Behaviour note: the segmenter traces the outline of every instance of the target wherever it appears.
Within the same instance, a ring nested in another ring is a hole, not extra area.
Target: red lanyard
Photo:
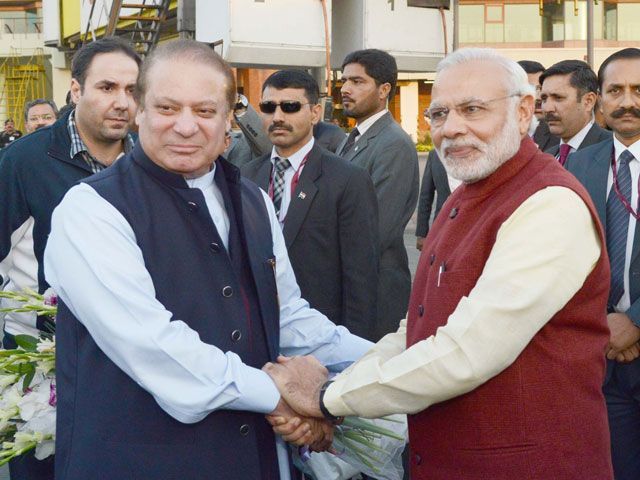
[[[640,213],[632,207],[629,199],[628,199],[620,192],[618,183],[617,172],[617,167],[615,159],[615,148],[612,153],[611,159],[613,178],[613,185],[616,195],[625,208],[636,220],[640,220]],[[639,183],[640,185],[640,178]]]
[[[310,152],[308,152],[303,159],[299,166],[296,170],[292,179],[290,187],[290,201],[293,199],[294,193],[296,189],[299,182],[299,176],[302,169],[306,163]],[[269,185],[269,189],[268,193],[270,198],[273,200],[274,192],[273,190],[274,188],[273,180],[275,171],[275,163],[272,167],[271,172]]]

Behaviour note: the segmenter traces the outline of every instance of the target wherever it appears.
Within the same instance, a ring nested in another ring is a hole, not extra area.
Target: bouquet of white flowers
[[[328,452],[310,452],[305,446],[293,452],[295,465],[306,475],[317,480],[327,479],[340,480],[350,479],[360,473],[379,480],[402,480],[404,472],[401,457],[405,447],[407,436],[407,424],[405,415],[394,415],[378,419],[363,419],[356,417],[346,417],[341,425],[336,426],[332,451]]]
[[[55,372],[55,338],[52,334],[39,339],[26,335],[15,335],[18,348],[11,350],[0,349],[0,461],[0,466],[13,458],[35,449],[35,457],[41,460],[53,454],[55,450],[56,399]],[[21,293],[11,292],[0,292],[0,297],[9,298],[19,303],[20,307],[0,309],[0,311],[29,311],[54,318],[57,311],[57,299],[53,293],[39,294],[30,290]]]

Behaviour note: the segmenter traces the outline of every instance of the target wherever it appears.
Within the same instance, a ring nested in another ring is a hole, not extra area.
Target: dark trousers
[[[606,399],[611,437],[612,458],[615,478],[617,480],[640,480],[640,358],[628,364],[624,364],[608,361],[607,368],[607,377],[603,390]]]
[[[54,480],[54,456],[51,456],[41,461],[36,459],[32,450],[31,452],[11,460],[9,463],[10,476],[11,480]],[[6,349],[13,349],[17,347],[13,335],[5,332],[2,346]]]

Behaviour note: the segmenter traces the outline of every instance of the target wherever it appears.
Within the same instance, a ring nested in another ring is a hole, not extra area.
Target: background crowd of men
[[[428,116],[436,148],[429,154],[420,189],[416,148],[386,108],[396,89],[397,65],[391,54],[373,49],[352,52],[343,60],[341,96],[345,115],[356,121],[349,135],[322,121],[318,84],[305,70],[278,70],[264,81],[259,109],[271,150],[255,156],[228,122],[238,105],[232,71],[216,54],[196,42],[178,41],[161,46],[143,63],[130,45],[110,37],[83,46],[73,58],[69,106],[59,113],[54,102],[39,98],[25,105],[25,136],[7,118],[0,142],[0,273],[5,290],[55,288],[61,299],[57,328],[58,416],[56,478],[190,478],[294,478],[282,446],[263,416],[285,440],[326,449],[331,439],[331,422],[341,415],[380,416],[392,413],[410,413],[411,478],[575,478],[640,478],[640,267],[636,237],[640,168],[640,49],[628,48],[611,55],[596,74],[584,61],[566,60],[547,68],[534,61],[511,62],[491,52],[462,49],[440,64]],[[14,348],[16,335],[49,331],[46,318],[23,312],[5,315],[3,347]],[[53,478],[54,459],[41,462],[28,455],[10,463],[12,479]],[[413,290],[403,233],[418,203],[416,246],[422,253]],[[289,362],[277,355],[314,355],[324,367],[301,358]],[[336,373],[357,362],[333,382],[327,381],[325,367]],[[162,460],[169,444],[181,462]]]

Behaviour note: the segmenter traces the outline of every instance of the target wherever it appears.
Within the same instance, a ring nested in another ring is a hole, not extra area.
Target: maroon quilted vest
[[[432,406],[418,414],[409,416],[412,479],[437,480],[541,480],[607,480],[612,478],[608,425],[604,399],[601,391],[605,370],[604,350],[608,340],[606,306],[609,284],[609,263],[605,251],[579,291],[534,337],[512,365],[471,392]],[[447,201],[429,233],[421,256],[411,296],[408,315],[407,347],[435,334],[439,326],[443,326],[461,299],[469,294],[480,276],[502,225],[525,200],[545,187],[562,185],[576,192],[589,208],[604,246],[603,232],[589,195],[572,175],[567,172],[550,156],[539,151],[533,141],[527,137],[516,155],[485,180],[459,187]],[[444,262],[447,266],[437,286],[439,268]]]

